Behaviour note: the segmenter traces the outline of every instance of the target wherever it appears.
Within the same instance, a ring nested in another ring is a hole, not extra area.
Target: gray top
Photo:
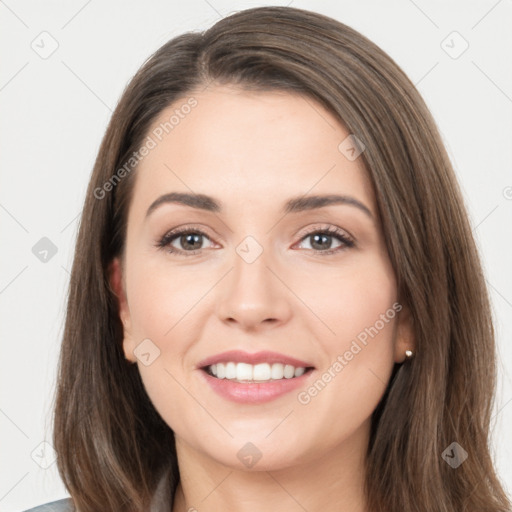
[[[66,498],[59,500],[55,501],[26,510],[25,512],[74,512],[73,502],[71,498]]]

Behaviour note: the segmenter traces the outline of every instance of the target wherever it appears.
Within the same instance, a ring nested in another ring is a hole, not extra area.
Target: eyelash
[[[167,233],[157,242],[156,246],[159,250],[167,248],[167,252],[183,257],[193,256],[199,253],[202,249],[191,251],[185,251],[174,248],[170,244],[181,235],[186,234],[193,234],[202,236],[210,240],[208,235],[199,229],[193,228],[188,226],[184,226]],[[317,228],[309,231],[302,235],[301,242],[311,236],[318,234],[325,234],[330,237],[337,238],[343,245],[333,249],[322,250],[308,249],[322,256],[330,255],[355,246],[355,242],[337,227],[330,226],[326,228]]]

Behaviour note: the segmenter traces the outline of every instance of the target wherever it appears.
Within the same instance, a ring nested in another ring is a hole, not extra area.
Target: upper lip
[[[270,351],[262,351],[254,353],[250,353],[239,350],[231,350],[214,355],[205,359],[198,363],[197,368],[201,369],[217,363],[234,362],[247,363],[253,365],[261,363],[267,363],[271,364],[275,363],[279,363],[291,365],[295,367],[313,367],[313,365],[302,360],[279,353]]]

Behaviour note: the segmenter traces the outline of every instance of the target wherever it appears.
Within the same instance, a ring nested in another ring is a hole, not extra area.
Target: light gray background
[[[51,407],[68,280],[79,216],[86,186],[107,123],[124,87],[143,61],[167,40],[186,31],[204,29],[233,11],[269,3],[254,1],[202,0],[176,1],[31,1],[0,0],[0,42],[1,162],[0,219],[3,237],[0,254],[1,359],[0,416],[1,463],[0,476],[0,511],[16,511],[67,496],[57,472],[51,447],[40,443],[51,442]],[[500,357],[499,366],[500,381],[494,415],[493,451],[500,476],[512,490],[512,441],[507,432],[512,424],[512,232],[512,31],[512,0],[452,1],[286,1],[271,5],[288,5],[322,12],[357,29],[388,52],[416,84],[435,117],[460,180],[484,262],[494,308]],[[42,237],[50,238],[58,252],[43,263],[31,250]],[[465,39],[470,46],[459,56]],[[59,47],[48,57],[53,44]]]

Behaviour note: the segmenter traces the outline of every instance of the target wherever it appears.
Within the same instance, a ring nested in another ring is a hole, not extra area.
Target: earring
[[[407,360],[411,359],[413,355],[413,352],[410,350],[406,350],[405,352],[405,356]]]

